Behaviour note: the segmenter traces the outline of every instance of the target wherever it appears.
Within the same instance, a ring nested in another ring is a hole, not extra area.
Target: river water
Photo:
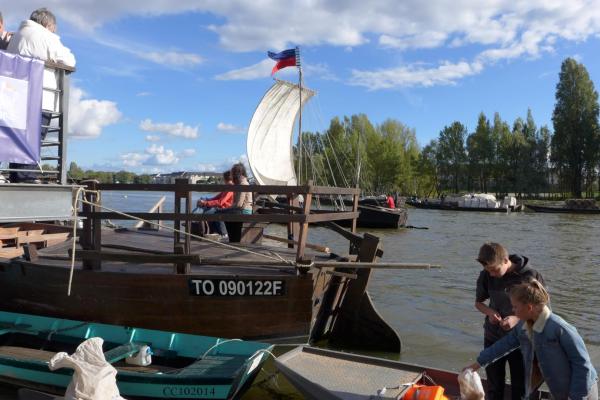
[[[511,253],[519,253],[530,258],[530,265],[542,273],[549,288],[553,311],[578,328],[586,343],[596,369],[600,371],[600,293],[597,288],[600,275],[600,215],[543,214],[526,212],[509,214],[409,209],[409,224],[427,229],[374,230],[369,231],[382,239],[385,261],[441,264],[442,268],[433,270],[375,270],[368,288],[377,309],[401,336],[403,345],[401,357],[388,354],[384,356],[404,361],[453,370],[458,370],[471,363],[482,347],[483,317],[474,307],[475,282],[481,268],[475,259],[482,242],[494,241],[504,244]],[[110,193],[103,197],[104,205],[125,210],[147,210],[160,197],[154,193]],[[319,228],[309,231],[309,242],[328,245],[334,252],[347,253],[347,243],[334,233]],[[296,398],[278,378],[286,395],[282,396],[253,389],[243,399],[276,398]],[[12,391],[0,390],[0,398],[15,398]],[[273,226],[267,229],[280,236],[283,232],[283,227]],[[172,208],[172,200],[168,198],[164,208],[167,213]],[[264,373],[258,380],[264,379]]]

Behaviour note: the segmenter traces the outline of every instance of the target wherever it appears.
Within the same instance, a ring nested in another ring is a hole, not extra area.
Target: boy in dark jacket
[[[508,291],[512,286],[528,281],[533,278],[544,284],[543,278],[539,272],[529,267],[527,257],[516,255],[509,255],[505,247],[497,243],[489,242],[481,246],[477,259],[484,268],[479,275],[477,282],[475,308],[486,316],[484,324],[484,348],[488,348],[511,331],[520,320],[513,313]],[[486,367],[488,386],[487,398],[493,400],[504,400],[504,389],[506,377],[506,363],[508,362],[510,371],[512,392],[511,396],[513,400],[521,399],[525,392],[525,381],[522,354],[518,349]],[[488,304],[483,303],[488,300]]]

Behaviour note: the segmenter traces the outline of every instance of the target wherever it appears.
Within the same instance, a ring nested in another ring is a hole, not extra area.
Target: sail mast
[[[295,49],[296,53],[296,65],[298,69],[299,75],[298,87],[299,89],[299,109],[298,132],[298,184],[302,184],[302,160],[303,152],[302,129],[302,71],[300,59],[300,51],[297,45]]]

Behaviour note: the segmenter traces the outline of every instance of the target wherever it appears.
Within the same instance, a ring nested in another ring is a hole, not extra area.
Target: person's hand
[[[203,207],[205,203],[205,201],[201,199],[197,201],[197,206],[199,207]]]
[[[507,331],[513,328],[519,321],[519,319],[515,316],[508,316],[503,319],[502,319],[500,323],[500,327],[504,330]]]
[[[462,371],[464,371],[470,369],[475,372],[481,368],[481,365],[477,362],[474,363],[462,369]]]
[[[488,320],[489,320],[491,324],[495,325],[499,324],[503,321],[500,315],[496,312],[493,312],[493,311],[488,314],[487,313]]]

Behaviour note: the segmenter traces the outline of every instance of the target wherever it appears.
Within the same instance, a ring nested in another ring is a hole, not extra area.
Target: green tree
[[[467,131],[466,127],[456,120],[449,126],[447,126],[439,133],[437,153],[437,161],[440,168],[442,185],[451,189],[458,194],[461,184],[461,177],[463,174],[466,160],[465,143],[465,139],[467,135]]]
[[[477,180],[479,189],[484,192],[489,192],[488,183],[492,173],[495,156],[495,145],[490,123],[483,112],[479,116],[476,131],[467,138],[467,149],[471,173],[470,175]]]
[[[551,159],[554,164],[561,179],[574,197],[580,198],[584,186],[590,187],[595,175],[598,164],[600,144],[600,136],[598,124],[599,107],[598,102],[598,95],[585,67],[572,58],[567,58],[562,64],[556,91],[556,102],[552,118],[554,127],[554,134],[551,141]]]

